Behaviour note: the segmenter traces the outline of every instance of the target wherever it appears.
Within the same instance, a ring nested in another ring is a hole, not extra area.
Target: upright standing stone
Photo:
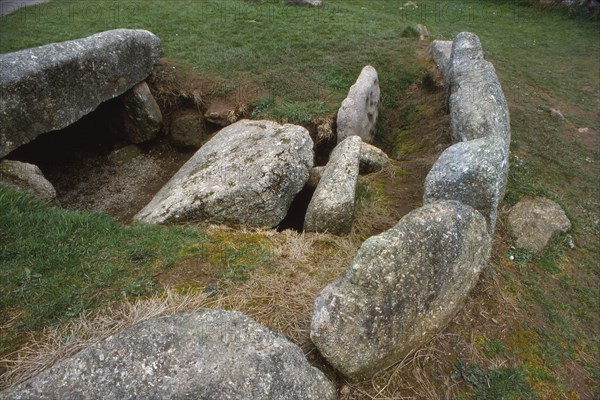
[[[153,139],[160,131],[162,125],[163,117],[160,109],[146,82],[145,81],[136,85],[122,96],[121,100],[123,107],[123,116],[125,132],[126,136],[132,143],[137,144]]]
[[[454,39],[450,75],[451,86],[449,104],[451,120],[452,135],[454,142],[466,141],[493,135],[502,138],[508,150],[511,136],[508,105],[494,68],[492,64],[484,60],[480,42],[478,37],[472,33],[462,32]]]
[[[453,41],[442,41],[436,40],[431,43],[430,48],[431,56],[433,60],[442,74],[442,75],[447,86],[449,83],[449,73],[451,62],[452,53],[452,49]]]
[[[425,179],[424,204],[436,203],[445,200],[456,200],[472,207],[486,217],[489,234],[494,233],[497,215],[497,208],[503,197],[508,174],[508,155],[502,138],[492,136],[455,144],[444,151],[433,166]]]
[[[343,102],[341,107],[338,112],[337,121],[337,131],[338,143],[350,136],[355,135],[360,136],[363,141],[370,144],[374,139],[375,131],[378,115],[378,110],[380,99],[380,89],[377,71],[371,66],[366,66],[363,69],[357,81],[350,89],[347,97]]]
[[[335,148],[325,169],[314,194],[309,204],[305,217],[304,230],[308,232],[327,232],[340,235],[350,233],[353,224],[356,186],[359,172],[359,162],[362,140],[357,136],[351,136],[346,139]]]

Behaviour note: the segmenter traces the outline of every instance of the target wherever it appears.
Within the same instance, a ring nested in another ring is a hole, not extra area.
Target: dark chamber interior
[[[315,191],[314,188],[305,187],[297,194],[290,207],[286,216],[277,228],[278,231],[291,230],[302,232],[303,230],[305,216],[310,202]]]

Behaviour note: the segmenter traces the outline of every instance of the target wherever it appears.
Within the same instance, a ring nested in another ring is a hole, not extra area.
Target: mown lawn
[[[513,131],[511,175],[504,210],[526,195],[543,195],[561,203],[575,226],[570,234],[556,237],[545,253],[535,256],[513,247],[501,213],[495,253],[480,292],[491,287],[516,302],[507,310],[504,303],[487,302],[479,291],[473,297],[485,306],[483,313],[503,322],[504,327],[488,328],[484,320],[469,331],[465,327],[451,326],[449,331],[471,344],[472,352],[462,357],[452,356],[450,370],[443,366],[423,365],[424,375],[442,399],[448,382],[459,385],[452,392],[462,398],[510,399],[599,398],[600,285],[600,92],[600,23],[568,16],[560,12],[545,12],[510,1],[417,1],[418,9],[403,8],[403,0],[327,0],[324,9],[299,8],[276,1],[249,2],[241,0],[197,1],[192,0],[123,2],[54,0],[0,18],[0,52],[6,52],[51,42],[76,38],[109,29],[125,27],[151,30],[162,39],[166,58],[221,83],[223,92],[261,90],[259,116],[299,122],[335,111],[363,66],[369,63],[378,69],[384,98],[379,133],[380,141],[385,136],[386,122],[401,105],[405,90],[424,76],[425,68],[415,53],[424,46],[415,39],[401,35],[406,27],[418,22],[427,25],[433,39],[449,39],[462,30],[479,34],[488,60],[493,61],[510,104]],[[50,208],[5,189],[0,189],[0,251],[2,354],[23,343],[25,332],[38,332],[45,326],[63,323],[79,313],[122,298],[159,292],[155,275],[198,253],[198,245],[208,240],[206,234],[192,227],[126,227],[101,214],[65,212]],[[408,394],[400,383],[388,387],[386,395]],[[244,273],[251,273],[253,263],[264,262],[261,258],[242,263]],[[560,120],[550,114],[549,107],[561,110],[566,119]],[[415,379],[401,373],[393,378],[399,382]]]

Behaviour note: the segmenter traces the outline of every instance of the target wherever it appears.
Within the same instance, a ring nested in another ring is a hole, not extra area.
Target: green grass
[[[533,400],[537,398],[535,394],[525,379],[525,372],[522,368],[507,367],[495,368],[493,367],[486,370],[475,364],[465,364],[459,357],[452,375],[453,379],[462,378],[470,387],[469,398],[481,400]],[[465,397],[459,395],[458,399],[464,399]]]
[[[201,230],[193,227],[144,225],[126,226],[105,214],[67,211],[36,200],[5,185],[0,185],[0,223],[2,227],[0,241],[0,322],[4,327],[0,335],[0,354],[5,354],[24,342],[23,332],[37,332],[66,322],[70,319],[115,302],[140,296],[160,293],[163,289],[155,278],[161,273],[168,273],[185,260],[196,260],[206,266],[219,287],[244,282],[258,266],[269,266],[271,259],[261,243],[246,236],[207,235]]]
[[[0,240],[0,267],[1,281],[0,313],[3,325],[14,318],[16,322],[8,329],[3,329],[0,344],[0,353],[4,353],[13,347],[12,343],[21,331],[38,331],[48,326],[52,326],[109,302],[152,293],[157,290],[153,277],[156,272],[170,269],[181,257],[180,249],[188,243],[197,243],[206,240],[201,230],[180,227],[140,226],[128,227],[105,215],[98,213],[72,212],[49,206],[0,184],[0,202],[2,209],[0,216],[1,235]]]
[[[557,11],[541,13],[536,7],[519,7],[518,2],[494,0],[418,1],[419,9],[405,10],[399,0],[327,0],[323,9],[288,6],[279,0],[254,3],[238,0],[203,1],[185,0],[124,3],[111,1],[89,3],[55,0],[0,17],[0,52],[5,52],[62,40],[78,38],[104,30],[123,27],[148,29],[161,37],[166,57],[201,74],[225,82],[223,92],[246,85],[267,93],[256,102],[255,116],[298,122],[335,111],[365,64],[378,68],[382,91],[382,108],[377,131],[379,139],[386,137],[388,124],[398,108],[402,108],[401,122],[432,117],[399,102],[410,84],[420,81],[425,70],[414,55],[421,45],[415,38],[402,37],[402,31],[418,22],[427,26],[433,39],[452,39],[459,31],[473,31],[481,37],[486,58],[493,62],[509,102],[513,135],[510,175],[505,205],[510,206],[526,196],[546,196],[564,207],[574,226],[569,235],[557,236],[542,254],[534,255],[521,249],[512,249],[492,262],[502,266],[500,286],[517,297],[529,323],[515,328],[510,337],[492,340],[483,346],[486,357],[515,357],[520,366],[496,368],[462,364],[455,371],[467,398],[534,398],[538,391],[549,390],[551,399],[568,393],[565,363],[574,362],[589,372],[591,388],[599,382],[599,335],[595,330],[599,323],[600,228],[598,211],[600,188],[600,149],[579,136],[576,129],[586,127],[599,132],[598,102],[600,43],[598,22],[588,21]],[[0,199],[2,283],[2,315],[13,317],[23,311],[22,329],[11,334],[62,322],[79,312],[125,296],[135,296],[156,290],[152,274],[173,265],[195,248],[193,242],[205,240],[202,233],[189,228],[125,227],[101,214],[60,212],[3,189]],[[230,249],[217,251],[222,266],[218,273],[230,281],[244,280],[263,259],[259,250],[249,262],[243,247],[221,237],[217,242],[226,241]],[[398,125],[397,153],[410,152],[410,143],[403,142],[403,127]],[[543,109],[560,108],[568,121],[558,121]],[[372,188],[359,184],[359,198],[373,197]],[[10,341],[3,331],[3,347]],[[577,247],[568,246],[571,238]]]

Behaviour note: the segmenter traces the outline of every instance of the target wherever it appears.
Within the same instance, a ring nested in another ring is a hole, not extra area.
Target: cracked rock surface
[[[338,235],[347,234],[351,232],[354,217],[355,199],[356,188],[359,171],[359,164],[362,140],[357,136],[351,136],[339,144],[333,151],[307,209],[304,226],[304,230],[308,232],[327,232]]]

